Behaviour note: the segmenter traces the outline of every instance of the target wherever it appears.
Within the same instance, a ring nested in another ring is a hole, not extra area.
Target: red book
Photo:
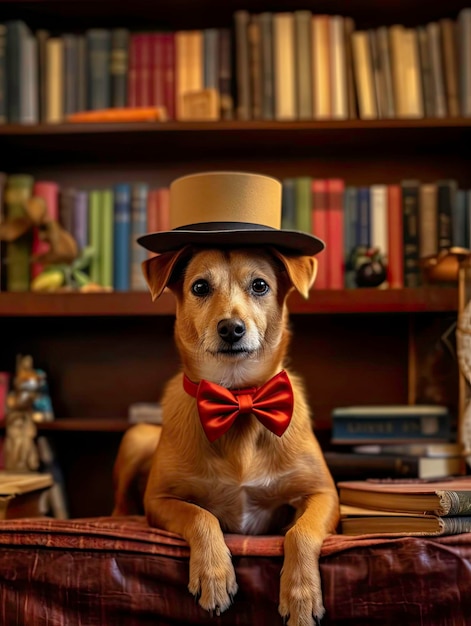
[[[327,247],[317,255],[318,263],[318,271],[314,287],[320,289],[327,289],[329,284],[328,277],[329,262],[328,258],[329,250],[327,219],[328,202],[327,201],[327,180],[313,179],[311,187],[312,191],[312,222],[313,234],[323,240]]]
[[[165,89],[164,58],[165,34],[159,33],[153,33],[151,36],[150,46],[151,44],[151,61],[152,85],[151,100],[153,106],[165,106]]]
[[[152,56],[152,34],[141,34],[138,40],[137,63],[137,83],[138,105],[144,107],[153,106],[153,79]]]
[[[175,37],[174,33],[167,33],[162,35],[163,47],[163,62],[164,84],[164,103],[167,109],[168,120],[172,120],[176,119],[176,96],[175,92],[176,86],[175,49]]]
[[[331,289],[343,289],[345,280],[344,249],[344,211],[343,207],[344,191],[345,186],[343,180],[339,179],[327,179],[327,232],[326,243],[328,247],[327,257],[328,265],[328,287]]]
[[[43,181],[36,181],[33,187],[33,195],[44,199],[47,209],[47,213],[50,218],[55,221],[59,221],[59,187],[55,182]],[[32,253],[34,255],[42,254],[48,251],[49,247],[48,243],[40,239],[38,230],[36,227],[33,232]],[[40,263],[33,263],[31,271],[33,279],[42,271],[43,267]]]
[[[162,188],[157,189],[158,207],[158,220],[159,226],[158,230],[162,231],[166,231],[170,230],[170,192],[169,188],[162,187]]]
[[[388,282],[390,288],[402,288],[404,284],[403,240],[403,220],[402,197],[401,187],[398,185],[388,185],[388,205],[387,209],[388,229]]]

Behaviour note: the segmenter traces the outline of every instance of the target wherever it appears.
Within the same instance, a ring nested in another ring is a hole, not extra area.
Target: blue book
[[[89,29],[86,33],[87,61],[87,75],[88,109],[92,110],[103,109],[110,107],[111,101],[110,87],[111,81],[110,61],[111,47],[111,30],[97,28],[95,29]]]
[[[355,280],[355,271],[352,262],[352,255],[354,250],[358,245],[357,235],[358,231],[358,195],[356,187],[349,186],[345,188],[344,197],[344,245],[345,267],[345,288],[354,288],[357,286]]]
[[[120,291],[128,291],[130,287],[131,249],[131,185],[125,183],[114,186],[114,276],[113,281],[115,290]]]
[[[357,239],[357,245],[362,246],[370,247],[371,237],[370,229],[371,225],[370,213],[371,209],[370,195],[370,191],[369,187],[360,187],[358,190],[358,208],[357,231],[356,237]]]
[[[142,235],[147,233],[147,203],[149,187],[146,183],[137,183],[132,186],[131,207],[131,261],[130,286],[131,290],[143,291],[148,289],[142,270],[142,262],[148,258],[148,254],[147,250],[137,243],[137,238]]]

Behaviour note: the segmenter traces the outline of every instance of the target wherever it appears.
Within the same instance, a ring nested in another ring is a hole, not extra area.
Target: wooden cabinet
[[[306,174],[319,177],[344,176],[350,184],[395,183],[405,178],[429,180],[454,177],[464,188],[471,188],[470,158],[471,118],[411,120],[274,122],[236,121],[147,124],[0,126],[0,171],[32,173],[37,178],[57,180],[60,184],[90,187],[123,181],[146,181],[153,185],[167,185],[179,174],[215,169],[242,169],[282,177]],[[148,293],[47,295],[0,293],[0,370],[13,370],[16,353],[32,353],[37,365],[47,370],[57,421],[46,429],[54,441],[66,481],[72,517],[109,513],[112,505],[112,465],[131,402],[158,400],[165,382],[180,365],[173,341],[173,302],[170,294],[153,304]],[[401,403],[426,401],[451,403],[456,414],[458,381],[456,363],[440,339],[456,318],[457,290],[453,287],[430,286],[418,289],[321,291],[314,289],[308,303],[293,295],[291,303],[293,334],[291,349],[291,366],[304,377],[321,442],[328,446],[330,411],[339,404]],[[45,27],[62,31],[99,26],[158,27],[181,28],[231,25],[234,10],[293,10],[300,6],[292,0],[229,2],[179,0],[170,2],[94,0],[0,2],[1,19],[22,18],[33,28]],[[413,25],[442,17],[454,17],[467,4],[454,0],[447,3],[410,1],[406,9],[397,2],[322,0],[302,6],[320,12],[351,14],[361,26],[399,22]]]

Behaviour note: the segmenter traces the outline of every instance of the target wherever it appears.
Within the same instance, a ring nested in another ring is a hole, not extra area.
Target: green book
[[[6,275],[6,285],[7,291],[22,292],[28,291],[30,287],[30,278],[32,238],[32,231],[30,230],[14,241],[6,244],[5,253]],[[5,217],[8,219],[26,217],[25,202],[31,197],[34,180],[32,176],[19,174],[9,176],[6,183],[4,200],[5,204]]]
[[[114,200],[112,189],[105,189],[100,192],[100,264],[101,286],[113,288],[113,256]]]
[[[102,281],[101,270],[102,270],[101,253],[101,196],[101,190],[92,190],[89,194],[89,244],[95,253],[90,264],[90,277],[93,282],[101,285]]]
[[[312,234],[312,182],[312,177],[304,176],[295,178],[295,222],[296,230]]]

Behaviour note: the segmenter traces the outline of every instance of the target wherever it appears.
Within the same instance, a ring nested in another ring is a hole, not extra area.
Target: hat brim
[[[324,241],[312,235],[301,231],[281,230],[260,225],[243,222],[208,222],[188,225],[169,231],[151,233],[141,236],[136,241],[150,252],[161,253],[177,250],[187,245],[210,247],[233,246],[241,247],[266,245],[282,249],[293,254],[312,256],[322,251],[325,247]]]

